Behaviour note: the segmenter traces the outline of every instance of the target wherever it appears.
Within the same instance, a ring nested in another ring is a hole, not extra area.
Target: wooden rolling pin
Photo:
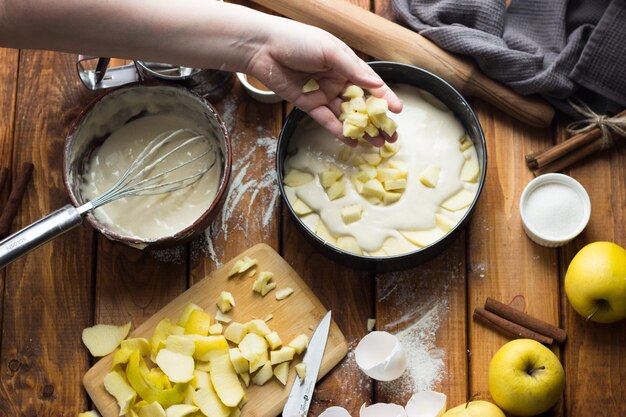
[[[465,95],[478,97],[485,100],[521,121],[533,126],[545,127],[550,125],[554,115],[554,109],[547,103],[537,97],[525,97],[505,86],[488,78],[471,61],[459,57],[445,51],[429,40],[416,33],[385,18],[342,0],[252,0],[257,3],[292,19],[319,27],[337,36],[355,49],[363,52],[377,59],[400,62],[421,67],[440,76]]]

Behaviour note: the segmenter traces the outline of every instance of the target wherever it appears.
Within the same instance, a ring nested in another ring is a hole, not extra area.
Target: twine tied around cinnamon
[[[602,144],[601,150],[609,148],[614,144],[614,135],[626,137],[626,116],[621,113],[611,117],[597,114],[588,106],[583,102],[579,100],[576,102],[569,100],[569,104],[581,115],[585,117],[581,120],[568,124],[567,129],[568,133],[573,136],[591,131],[597,128],[601,130],[601,136],[600,140]]]

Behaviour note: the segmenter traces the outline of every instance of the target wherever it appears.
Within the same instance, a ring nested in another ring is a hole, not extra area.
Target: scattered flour
[[[267,163],[268,159],[274,162],[277,142],[275,137],[259,137],[245,155],[235,160],[232,166],[231,183],[224,201],[224,206],[212,225],[205,231],[206,251],[219,268],[223,259],[224,249],[222,244],[220,248],[213,244],[213,240],[220,239],[227,242],[229,234],[235,230],[239,230],[246,234],[248,230],[259,230],[269,235],[268,227],[274,214],[279,195],[277,180],[274,163]],[[230,117],[234,117],[226,109],[230,106],[225,103],[224,120],[227,125]],[[253,167],[266,166],[266,170],[260,174]],[[265,153],[261,156],[257,156],[257,151],[260,147]]]

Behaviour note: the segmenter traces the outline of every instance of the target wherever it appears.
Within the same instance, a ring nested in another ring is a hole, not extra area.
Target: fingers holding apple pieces
[[[565,384],[565,376],[563,368],[559,360],[555,354],[541,343],[528,339],[518,339],[507,343],[498,350],[490,362],[488,374],[488,383],[489,391],[495,403],[506,412],[522,417],[538,415],[548,410],[556,404],[562,395]]]
[[[611,323],[626,318],[626,249],[610,242],[594,242],[582,248],[573,258],[566,272],[564,284],[567,297],[574,310],[589,320],[601,323]]]

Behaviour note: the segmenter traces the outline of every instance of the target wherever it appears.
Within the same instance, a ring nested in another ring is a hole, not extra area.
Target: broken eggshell
[[[346,408],[335,406],[333,406],[328,408],[317,417],[351,417],[350,413],[345,409]]]
[[[390,403],[378,403],[368,406],[362,404],[360,411],[360,417],[407,417],[407,412],[406,414],[405,408],[399,405]]]
[[[445,394],[433,391],[423,391],[414,394],[409,400],[406,405],[405,408],[408,417],[441,417],[446,410],[447,398]]]
[[[396,336],[384,331],[373,331],[362,338],[355,350],[355,357],[357,364],[366,375],[376,380],[383,381],[390,381],[395,379],[402,375],[405,370],[407,365],[406,356],[401,343]]]

